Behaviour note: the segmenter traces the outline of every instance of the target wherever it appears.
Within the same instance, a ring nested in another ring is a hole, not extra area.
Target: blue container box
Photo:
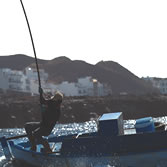
[[[153,117],[145,117],[147,118],[143,118],[136,120],[135,129],[136,127],[136,132],[139,133],[150,132],[154,132],[155,130],[154,122],[152,118]]]
[[[122,135],[124,134],[123,123],[123,119],[122,112],[117,112],[119,113],[111,113],[103,114],[100,118],[98,124],[98,131],[99,135],[106,136],[111,136]]]

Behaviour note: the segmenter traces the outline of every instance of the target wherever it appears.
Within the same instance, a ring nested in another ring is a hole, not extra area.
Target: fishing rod
[[[23,4],[22,0],[20,0],[20,1],[24,14],[27,24],[30,36],[32,44],[34,54],[35,58],[37,72],[38,76],[39,88],[41,88],[40,73],[39,74],[38,60],[37,59],[35,47],[32,34],[30,26],[26,12],[26,11]]]
[[[15,136],[7,138],[6,137],[2,137],[0,138],[0,142],[4,152],[6,159],[12,159],[11,149],[10,151],[9,146],[9,144],[8,146],[7,140],[11,140],[20,138],[27,137],[27,134],[22,135],[16,136]],[[38,77],[39,84],[39,88],[41,88],[40,74],[39,73],[38,62],[36,54],[35,47],[34,43],[33,38],[30,27],[27,15],[26,14],[26,13],[22,0],[20,0],[21,5],[25,16],[29,32],[32,44],[34,54],[35,58],[36,65]]]

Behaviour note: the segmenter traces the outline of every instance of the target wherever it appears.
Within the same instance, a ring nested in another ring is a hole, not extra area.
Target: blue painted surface
[[[64,158],[89,157],[89,158],[94,157],[99,158],[103,156],[105,157],[110,156],[114,156],[115,154],[120,157],[132,155],[132,156],[147,153],[155,153],[162,150],[167,150],[167,131],[163,131],[150,133],[143,133],[127,135],[114,135],[110,133],[111,129],[115,130],[114,127],[118,120],[116,119],[108,119],[111,117],[103,117],[103,121],[100,122],[105,129],[103,129],[107,135],[103,135],[98,132],[91,133],[80,135],[76,134],[56,137],[55,136],[48,139],[49,142],[56,142],[54,143],[61,142],[62,146],[60,149],[58,154],[53,154],[47,155],[43,153],[37,152],[33,152],[29,150],[30,145],[29,142],[22,142],[15,145],[13,142],[9,142],[11,147],[12,155],[17,159],[24,160],[28,162],[38,163],[42,163],[44,160],[44,158],[48,158],[57,159]],[[143,120],[138,122],[145,123],[141,125],[150,124],[149,118]],[[4,143],[4,147],[7,147],[6,143]],[[112,127],[108,126],[109,125],[113,125]],[[118,114],[116,113],[119,119]],[[104,120],[104,118],[106,119],[108,120]],[[103,125],[104,122],[104,127]]]
[[[136,125],[143,123],[153,122],[151,121],[153,121],[152,117],[144,117],[146,118],[141,118],[136,120]]]
[[[12,146],[12,152],[16,159],[20,159],[35,165],[36,164],[40,166],[50,166],[54,167],[63,166],[73,166],[77,167],[86,166],[113,166],[136,167],[145,167],[162,166],[162,161],[166,160],[167,154],[167,143],[166,145],[167,137],[167,132],[163,131],[150,133],[134,134],[136,133],[120,136],[101,136],[102,139],[96,140],[98,138],[100,137],[98,133],[91,133],[95,131],[93,131],[87,134],[80,135],[76,139],[77,133],[83,133],[83,131],[73,131],[73,133],[67,133],[68,128],[62,133],[58,133],[56,128],[56,132],[60,135],[52,135],[47,139],[51,142],[62,142],[62,149],[60,149],[60,154],[45,155],[40,153],[29,151],[30,146],[26,139],[20,139],[15,141],[16,145]],[[75,147],[78,151],[77,154],[71,149]],[[61,125],[58,131],[62,132],[62,127],[65,127]],[[106,151],[100,153],[101,148]],[[97,148],[94,152],[92,148]],[[79,143],[83,144],[80,148]],[[15,135],[18,133],[12,131]],[[68,162],[68,164],[63,164],[64,162]],[[91,147],[92,143],[96,144]],[[94,137],[95,140],[90,140]],[[9,136],[6,133],[5,136]],[[115,145],[115,150],[114,148],[113,145]],[[66,145],[68,147],[66,150]],[[81,151],[83,147],[83,152]],[[89,155],[89,150],[91,151]],[[71,132],[71,128],[69,131]],[[89,147],[89,149],[85,148]],[[115,162],[119,162],[116,164]],[[22,167],[22,165],[18,167]],[[46,165],[43,164],[46,163]]]
[[[136,132],[138,133],[140,133],[143,132],[141,133],[146,132],[154,132],[155,130],[154,122],[152,118],[153,117],[145,117],[147,118],[143,118],[136,120],[136,125],[135,123]]]
[[[9,148],[8,143],[5,137],[1,137],[3,138],[0,138],[0,140],[4,154],[6,158],[7,159],[11,159],[12,157],[10,150],[10,146]]]
[[[62,142],[62,146],[60,150],[60,154],[59,157],[70,157],[87,156],[91,156],[89,157],[96,156],[113,156],[116,154],[115,153],[120,156],[125,155],[142,153],[151,152],[156,152],[162,150],[166,150],[167,148],[167,131],[162,131],[164,132],[151,133],[135,134],[131,135],[117,136],[104,137],[96,136],[86,136],[86,134],[79,136],[76,140],[75,136],[71,136],[70,139],[68,136],[54,137],[50,139],[49,140],[49,141]],[[14,145],[10,141],[11,149],[15,148],[16,150],[20,150],[31,154],[33,152],[31,151],[26,149],[29,145],[27,142]],[[39,152],[38,153],[34,152],[34,154],[35,154],[40,156],[45,154]],[[47,156],[55,156],[56,158],[56,155],[52,154]],[[15,155],[16,157],[21,155]]]

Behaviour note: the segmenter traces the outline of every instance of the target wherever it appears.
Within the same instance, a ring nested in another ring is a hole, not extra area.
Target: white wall
[[[38,80],[38,75],[37,70],[30,67],[26,67],[28,68],[25,68],[25,75],[26,75],[28,79]],[[46,81],[48,79],[48,75],[49,74],[45,73],[44,69],[39,69],[40,76],[40,80],[42,80]]]
[[[78,88],[77,88],[75,83],[63,82],[61,84],[57,85],[57,90],[59,90],[59,91],[64,93],[65,96],[77,96],[78,94]]]
[[[49,92],[53,94],[57,91],[63,92],[62,93],[66,96],[104,96],[112,93],[111,89],[108,86],[101,83],[89,76],[84,78],[79,78],[77,83],[70,83],[67,81],[62,82],[61,84],[47,83],[48,74],[43,70],[41,68],[40,73],[41,85],[44,91],[45,92]],[[6,69],[0,70],[0,80],[1,78],[0,84],[0,88],[5,89],[10,89],[10,88],[17,91],[28,92],[34,94],[39,94],[39,85],[38,80],[37,71],[31,68],[27,67],[25,70],[25,74],[21,71],[13,71],[9,69]]]

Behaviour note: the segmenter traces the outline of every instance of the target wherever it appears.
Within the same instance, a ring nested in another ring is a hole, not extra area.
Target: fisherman
[[[29,140],[31,144],[31,149],[32,151],[36,151],[37,147],[35,146],[38,144],[42,144],[44,147],[44,151],[47,153],[53,152],[52,151],[50,147],[49,144],[45,138],[42,137],[44,136],[48,136],[51,132],[53,129],[57,121],[59,120],[60,116],[60,109],[63,98],[63,97],[62,93],[58,92],[55,93],[55,95],[48,99],[47,99],[43,96],[43,92],[42,88],[39,88],[40,97],[40,101],[42,109],[41,108],[42,113],[42,117],[41,122],[29,122],[25,124],[25,130],[27,134]]]

